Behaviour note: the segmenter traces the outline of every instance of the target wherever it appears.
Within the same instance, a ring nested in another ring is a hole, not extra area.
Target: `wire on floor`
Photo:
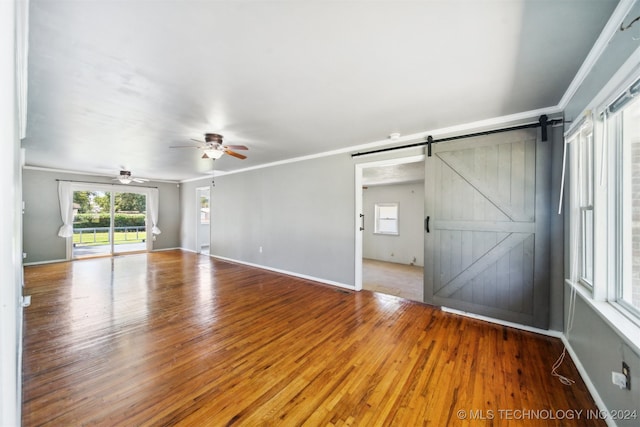
[[[575,383],[574,380],[558,373],[558,369],[560,368],[563,363],[566,356],[567,349],[565,347],[560,355],[554,364],[551,371],[551,375],[558,378],[561,383],[569,386]],[[573,325],[575,310],[576,292],[575,285],[571,285],[571,289],[567,322],[567,329],[566,336],[568,340],[568,338]]]

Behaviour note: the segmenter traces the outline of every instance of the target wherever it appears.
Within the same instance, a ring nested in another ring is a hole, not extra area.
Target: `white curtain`
[[[60,228],[58,234],[59,237],[67,238],[73,236],[73,192],[71,186],[71,182],[60,181],[58,187],[61,217],[64,224]]]
[[[158,221],[159,201],[159,192],[157,188],[153,188],[149,190],[149,210],[150,218],[152,229],[152,234],[157,235],[161,233],[161,230],[157,226]]]

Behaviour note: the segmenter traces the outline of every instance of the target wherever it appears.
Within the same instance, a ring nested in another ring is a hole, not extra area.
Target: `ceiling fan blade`
[[[232,151],[227,149],[226,148],[225,153],[240,159],[246,159],[246,156],[243,155]]]
[[[228,149],[239,150],[248,150],[248,147],[247,147],[243,145],[224,145],[224,147]]]
[[[201,158],[203,159],[207,159],[210,157],[205,153],[204,153]]]
[[[133,178],[132,180],[135,182],[141,183],[149,181],[148,179],[140,178]]]

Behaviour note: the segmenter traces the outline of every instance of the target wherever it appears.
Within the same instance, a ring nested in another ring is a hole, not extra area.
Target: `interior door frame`
[[[200,194],[205,191],[208,193],[210,212],[211,213],[211,186],[202,187],[197,187],[195,190],[195,203],[196,207],[195,230],[195,243],[196,253],[202,253],[202,247],[200,244],[200,238],[202,237],[200,234],[201,223],[200,218]],[[208,233],[209,252],[211,247],[211,216],[209,219],[209,224],[207,228]]]
[[[362,271],[363,265],[362,261],[363,253],[363,234],[361,228],[364,223],[364,218],[360,216],[363,212],[363,192],[362,185],[364,168],[391,166],[403,164],[419,162],[425,160],[425,154],[394,158],[370,162],[355,164],[355,224],[354,228],[355,238],[355,268],[354,287],[356,291],[362,290]]]

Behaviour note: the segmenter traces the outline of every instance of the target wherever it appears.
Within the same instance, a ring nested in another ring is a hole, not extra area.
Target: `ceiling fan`
[[[232,150],[248,150],[248,147],[241,145],[233,145],[223,144],[223,135],[212,133],[205,133],[205,141],[191,139],[200,145],[194,146],[195,145],[181,146],[172,146],[169,148],[192,148],[205,150],[202,159],[210,159],[217,160],[225,154],[227,154],[240,159],[246,159],[245,155],[238,153]]]
[[[140,178],[133,177],[130,171],[125,170],[121,170],[119,174],[119,175],[112,179],[115,181],[118,181],[123,184],[129,184],[132,182],[140,183],[149,181],[148,179]]]

